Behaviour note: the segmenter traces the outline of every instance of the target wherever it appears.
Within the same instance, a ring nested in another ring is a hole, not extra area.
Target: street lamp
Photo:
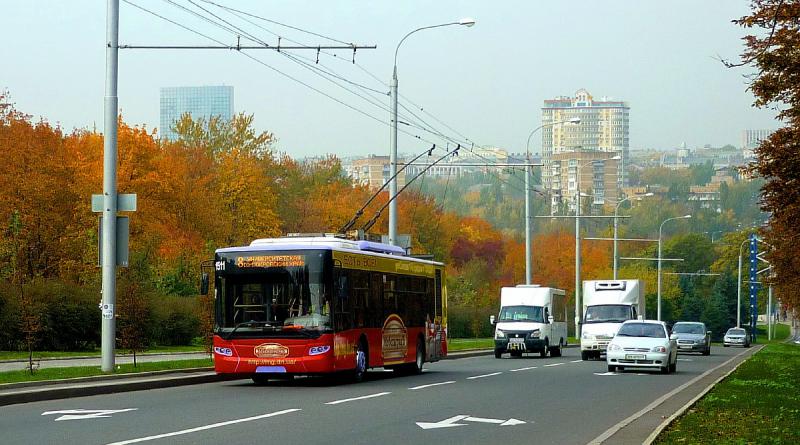
[[[557,125],[563,123],[580,124],[581,120],[578,116],[567,120],[549,123],[541,125],[532,130],[527,138],[526,147],[526,160],[527,164],[525,168],[525,225],[526,269],[526,284],[532,284],[532,250],[531,245],[532,241],[531,216],[531,174],[532,170],[530,156],[530,141],[533,134],[544,127]]]
[[[657,320],[661,322],[661,266],[662,258],[661,254],[662,250],[662,231],[663,225],[667,222],[672,220],[683,219],[688,219],[692,217],[691,215],[686,215],[682,216],[665,219],[661,224],[659,228],[658,247],[658,262],[657,281],[658,285],[657,290]]]
[[[620,160],[622,156],[616,155],[607,159],[594,160],[581,164],[576,163],[576,196],[575,233],[575,241],[576,245],[575,254],[575,333],[577,338],[580,338],[579,319],[580,321],[580,278],[581,258],[580,235],[580,169],[587,165],[605,162],[607,160]]]
[[[738,262],[738,270],[737,293],[737,322],[736,327],[738,328],[740,327],[741,309],[741,285],[742,279],[741,275],[742,265],[742,248],[744,244],[749,242],[750,240],[746,238],[740,245],[739,251]]]
[[[398,89],[397,66],[397,57],[400,46],[411,34],[423,30],[454,25],[461,25],[469,27],[475,25],[475,20],[471,18],[462,18],[459,21],[423,27],[413,30],[405,35],[399,42],[396,48],[394,57],[393,76],[390,84],[391,106],[390,147],[390,171],[389,198],[392,199],[397,193],[397,180],[396,175],[397,167],[398,107]],[[389,217],[388,230],[389,244],[395,244],[397,240],[397,199],[395,198],[389,203]]]
[[[645,197],[650,197],[654,195],[651,191],[643,195],[633,195],[624,199],[620,200],[615,207],[614,214],[613,225],[614,229],[613,252],[613,280],[617,280],[618,260],[617,248],[618,238],[618,210],[621,204],[626,201],[633,199],[640,200]]]

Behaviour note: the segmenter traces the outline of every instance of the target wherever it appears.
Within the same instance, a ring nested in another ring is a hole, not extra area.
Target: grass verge
[[[113,373],[103,373],[99,367],[67,367],[63,368],[47,368],[41,369],[32,374],[27,371],[18,371],[0,372],[0,384],[5,383],[12,383],[32,381],[40,381],[108,375]],[[206,359],[201,359],[181,360],[158,362],[148,362],[138,363],[137,368],[130,364],[124,364],[118,365],[117,370],[114,374],[122,374],[193,368],[213,366],[213,361],[210,358]]]
[[[452,339],[448,339],[448,351],[452,352],[473,349],[494,349],[494,340],[491,338],[454,338]]]
[[[800,372],[800,346],[783,343],[771,343],[744,363],[734,372],[716,386],[681,417],[668,427],[656,440],[656,444],[689,444],[800,443]]]

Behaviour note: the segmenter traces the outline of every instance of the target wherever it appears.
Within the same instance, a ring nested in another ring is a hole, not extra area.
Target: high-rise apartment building
[[[204,118],[207,122],[213,115],[229,121],[234,115],[233,86],[201,86],[199,87],[166,87],[160,89],[160,131],[163,139],[174,140],[177,136],[172,129],[176,121],[185,113],[190,113],[193,119]]]
[[[617,155],[612,152],[575,150],[571,152],[561,152],[554,155],[551,160],[551,183],[550,192],[552,199],[551,210],[553,214],[563,211],[574,211],[575,207],[577,192],[581,194],[582,210],[586,205],[594,213],[604,205],[615,204],[620,198],[621,189],[618,184],[617,173],[622,160],[610,159]]]
[[[618,190],[625,186],[627,182],[625,168],[629,161],[629,114],[630,108],[627,102],[603,99],[597,100],[585,89],[581,89],[576,92],[574,97],[560,97],[550,100],[545,100],[542,110],[542,160],[544,165],[542,171],[543,184],[547,190],[553,189],[554,167],[553,161],[555,156],[564,153],[580,153],[584,155],[588,152],[610,153],[610,157],[619,155],[621,159],[617,164],[616,181]],[[557,194],[551,193],[553,200],[552,204],[554,209],[558,207]],[[565,123],[576,118],[581,119],[579,124]]]

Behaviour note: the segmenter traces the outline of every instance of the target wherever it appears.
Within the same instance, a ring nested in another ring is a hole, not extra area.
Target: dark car
[[[678,353],[695,352],[699,352],[705,355],[710,355],[711,349],[711,332],[707,330],[705,324],[700,322],[678,322],[673,325],[672,330],[671,338],[677,340]]]
[[[726,333],[723,340],[723,347],[733,346],[737,346],[750,347],[751,340],[750,335],[745,329],[741,328],[730,328]]]

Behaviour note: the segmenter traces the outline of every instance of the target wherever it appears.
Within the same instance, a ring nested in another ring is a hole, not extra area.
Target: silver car
[[[730,328],[726,333],[723,340],[723,347],[733,346],[737,346],[750,347],[750,335],[745,329],[741,328]]]
[[[678,322],[673,325],[671,338],[677,341],[678,353],[691,352],[699,352],[705,355],[710,355],[711,349],[711,331],[707,330],[705,324],[700,322]]]

